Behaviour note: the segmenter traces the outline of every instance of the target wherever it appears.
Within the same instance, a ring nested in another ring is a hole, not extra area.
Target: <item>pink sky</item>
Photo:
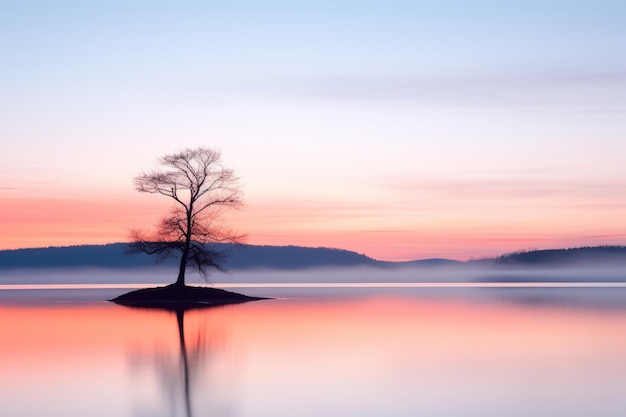
[[[589,205],[581,202],[556,199],[548,200],[556,207],[540,209],[516,200],[507,200],[510,204],[490,200],[481,207],[474,207],[475,201],[462,201],[463,207],[443,207],[439,204],[431,208],[421,205],[393,209],[380,206],[327,205],[249,202],[243,210],[227,213],[225,220],[247,235],[247,244],[318,246],[344,248],[383,260],[405,260],[439,257],[462,259],[487,257],[521,249],[549,248],[607,244],[623,244],[626,240],[623,226],[624,222],[618,216],[620,208],[611,206],[612,198]],[[166,211],[169,203],[165,197],[126,192],[108,195],[95,195],[88,198],[22,197],[4,198],[0,220],[3,229],[1,247],[5,249],[127,241],[129,228],[153,226]],[[541,199],[537,204],[547,205]]]

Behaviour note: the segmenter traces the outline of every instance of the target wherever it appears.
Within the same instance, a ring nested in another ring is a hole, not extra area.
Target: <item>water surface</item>
[[[626,288],[618,286],[587,287],[427,286],[259,286],[241,289],[247,293],[277,294],[286,298],[208,309],[177,312],[125,308],[101,300],[129,289],[117,287],[27,288],[0,289],[0,414],[13,417],[42,415],[53,416],[373,416],[626,416],[626,331]]]

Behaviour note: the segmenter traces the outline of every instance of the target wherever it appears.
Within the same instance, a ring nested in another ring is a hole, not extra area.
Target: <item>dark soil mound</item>
[[[122,305],[135,307],[158,308],[162,308],[175,310],[182,309],[198,308],[230,304],[241,303],[264,299],[262,298],[248,296],[215,288],[172,285],[163,287],[149,288],[133,291],[122,295],[109,301]]]

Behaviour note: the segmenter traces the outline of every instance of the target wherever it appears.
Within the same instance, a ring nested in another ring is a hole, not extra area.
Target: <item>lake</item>
[[[321,416],[626,416],[626,287],[622,284],[418,284],[254,284],[232,285],[243,293],[283,298],[208,309],[175,312],[127,308],[103,301],[134,287],[130,285],[79,285],[0,286],[0,415],[13,417],[32,416],[236,416],[240,417]]]

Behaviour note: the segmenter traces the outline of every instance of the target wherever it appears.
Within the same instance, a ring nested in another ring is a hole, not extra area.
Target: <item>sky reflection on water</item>
[[[310,296],[257,302],[181,313],[127,308],[103,302],[88,301],[0,303],[0,367],[0,414],[14,417],[38,415],[59,416],[346,416],[474,416],[495,415],[518,416],[624,416],[626,409],[622,394],[626,389],[626,308],[605,308],[606,300],[626,299],[625,288],[582,289],[578,288],[494,289],[495,295],[478,288],[400,293],[371,289],[367,292],[331,297]],[[521,291],[544,297],[542,302],[519,302],[529,294],[510,300],[505,297]],[[586,304],[579,302],[586,297],[595,300]]]

